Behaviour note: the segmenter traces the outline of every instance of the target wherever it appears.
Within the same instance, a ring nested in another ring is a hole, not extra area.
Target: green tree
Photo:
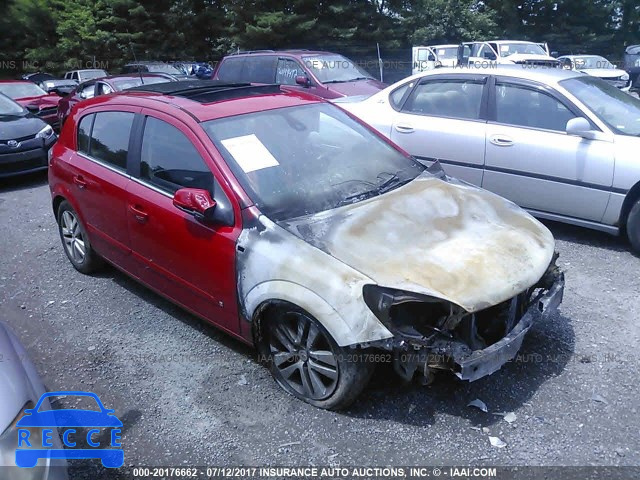
[[[409,33],[408,37],[413,44],[434,43],[454,43],[491,37],[495,34],[496,26],[494,19],[495,13],[480,0],[414,0],[403,14],[405,28]]]

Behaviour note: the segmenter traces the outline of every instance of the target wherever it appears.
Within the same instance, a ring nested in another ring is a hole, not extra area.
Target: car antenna
[[[133,57],[138,69],[139,77],[140,75],[141,84],[144,85],[144,82],[141,69],[141,66],[138,61],[136,56],[135,51],[133,47],[133,45],[130,41],[130,47],[132,51]]]

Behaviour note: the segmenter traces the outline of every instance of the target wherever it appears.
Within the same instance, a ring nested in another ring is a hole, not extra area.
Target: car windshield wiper
[[[386,172],[390,177],[378,184],[375,188],[353,194],[343,198],[338,204],[338,206],[355,203],[366,199],[386,193],[405,184],[410,182],[414,178],[402,179],[396,174],[390,174]]]
[[[332,80],[321,82],[325,84],[338,83],[344,83],[356,81],[361,80],[366,80],[373,79],[370,77],[355,77],[355,78],[344,80]]]

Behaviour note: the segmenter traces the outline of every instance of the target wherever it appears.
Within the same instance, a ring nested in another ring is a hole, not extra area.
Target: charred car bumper
[[[468,355],[453,355],[454,372],[461,380],[473,381],[496,372],[506,363],[516,357],[520,349],[526,334],[534,323],[556,312],[563,298],[564,286],[564,275],[559,273],[552,287],[533,302],[517,324],[503,339],[484,349],[475,351]]]
[[[564,275],[555,264],[555,257],[546,273],[537,283],[518,295],[500,304],[472,313],[467,312],[459,307],[427,297],[421,298],[412,294],[386,290],[376,296],[370,292],[365,293],[365,300],[378,317],[393,334],[393,339],[382,345],[377,346],[393,351],[394,370],[402,377],[409,381],[416,373],[428,378],[434,371],[443,370],[450,371],[463,380],[474,381],[491,374],[516,357],[522,345],[525,336],[535,322],[547,317],[556,312],[563,298],[564,286]]]

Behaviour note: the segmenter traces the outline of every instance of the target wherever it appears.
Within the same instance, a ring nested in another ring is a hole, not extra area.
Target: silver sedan
[[[418,159],[428,164],[438,159],[449,174],[494,192],[524,207],[537,217],[560,221],[616,234],[625,232],[636,252],[640,249],[640,101],[597,78],[578,72],[552,68],[521,66],[494,66],[489,68],[439,69],[409,77],[370,97],[339,100],[338,104],[374,127]]]
[[[15,452],[18,445],[18,429],[16,425],[18,421],[22,416],[25,408],[33,408],[45,390],[34,365],[16,336],[4,323],[0,322],[0,475],[3,479],[20,480],[34,479],[45,480],[67,480],[67,464],[65,460],[55,459],[41,459],[35,468],[20,468],[15,465]],[[62,448],[61,443],[55,428],[51,440],[55,448]],[[45,410],[51,410],[50,402],[46,398],[40,409]],[[34,431],[34,438],[38,438]]]

